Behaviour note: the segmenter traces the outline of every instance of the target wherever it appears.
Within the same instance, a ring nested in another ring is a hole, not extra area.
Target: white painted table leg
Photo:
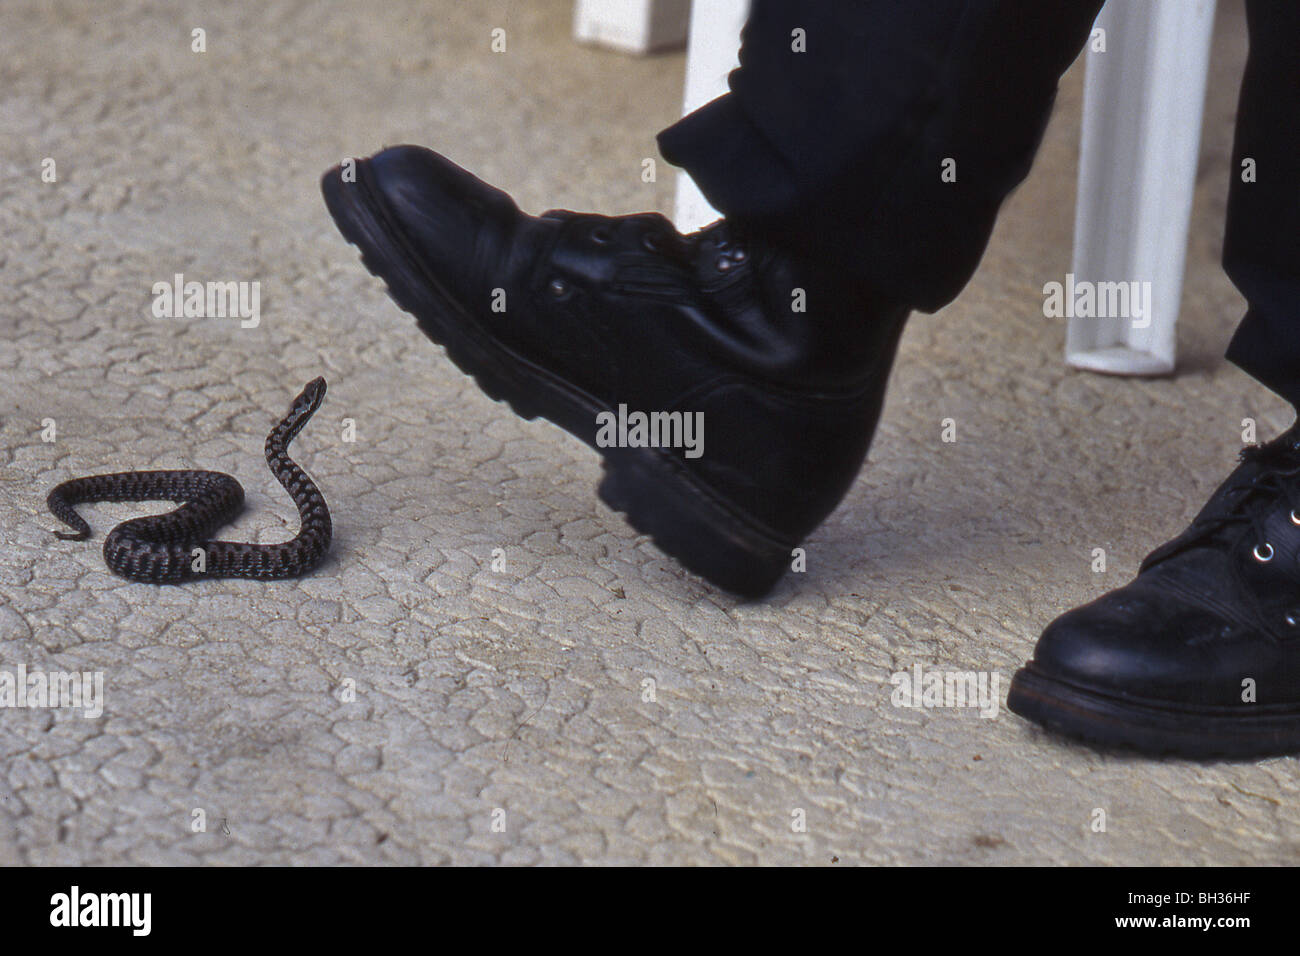
[[[1105,30],[1106,52],[1088,51],[1074,246],[1073,283],[1150,283],[1150,316],[1076,317],[1069,319],[1065,360],[1073,366],[1100,372],[1140,375],[1169,374],[1175,366],[1175,325],[1180,305],[1189,223],[1193,199],[1215,0],[1109,0],[1095,26]]]
[[[627,53],[640,54],[681,46],[686,40],[691,0],[576,0],[574,17],[574,35],[577,40],[604,46]],[[702,6],[709,0],[702,0]]]
[[[683,116],[727,92],[727,76],[739,63],[740,34],[749,13],[749,0],[696,0],[691,13],[687,55]],[[710,205],[689,175],[682,171],[678,175],[674,221],[678,230],[684,233],[696,230],[719,218],[720,214]]]

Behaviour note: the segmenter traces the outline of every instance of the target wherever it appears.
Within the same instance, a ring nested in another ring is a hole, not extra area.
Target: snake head
[[[321,405],[326,391],[326,383],[324,377],[318,377],[309,383],[293,401],[286,416],[272,432],[267,441],[268,455],[278,446],[281,450],[294,438]]]
[[[295,416],[299,415],[310,416],[319,408],[325,396],[327,386],[324,377],[318,377],[306,385],[303,391],[291,402],[290,414]]]

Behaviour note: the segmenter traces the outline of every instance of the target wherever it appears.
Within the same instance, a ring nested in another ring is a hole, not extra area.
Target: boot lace
[[[1273,545],[1266,540],[1265,524],[1269,504],[1284,499],[1290,508],[1290,522],[1300,532],[1300,441],[1289,439],[1262,445],[1247,446],[1240,454],[1240,461],[1261,466],[1251,478],[1242,480],[1225,490],[1219,508],[1194,520],[1184,545],[1190,545],[1223,528],[1244,524],[1253,529],[1253,557],[1262,564],[1271,561],[1275,552]]]

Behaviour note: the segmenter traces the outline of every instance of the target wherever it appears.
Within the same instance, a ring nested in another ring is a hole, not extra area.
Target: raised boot
[[[521,213],[511,198],[430,150],[400,145],[354,164],[355,178],[336,167],[321,184],[330,214],[371,271],[385,280],[393,298],[491,398],[507,401],[523,418],[547,417],[605,456],[599,496],[685,566],[725,589],[753,598],[767,592],[791,563],[793,550],[842,499],[865,458],[881,409],[885,385],[908,308],[876,299],[832,263],[810,261],[725,221],[683,236],[660,214],[608,217],[553,210],[535,218]]]

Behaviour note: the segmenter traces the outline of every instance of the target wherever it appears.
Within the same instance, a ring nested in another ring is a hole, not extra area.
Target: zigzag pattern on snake
[[[232,476],[219,472],[196,470],[134,471],[77,478],[59,484],[47,495],[48,510],[75,531],[53,533],[64,540],[85,540],[92,530],[75,509],[76,504],[100,501],[170,500],[182,505],[169,513],[131,519],[113,528],[104,541],[103,555],[110,570],[132,580],[154,583],[177,583],[200,578],[239,577],[270,580],[297,577],[314,569],[328,552],[333,532],[328,506],[316,485],[288,455],[287,447],[321,405],[327,388],[324,378],[316,378],[294,399],[286,416],[272,429],[265,442],[265,457],[272,473],[293,499],[301,518],[301,529],[291,541],[267,545],[211,540],[207,537],[234,518],[243,507],[244,489]]]

